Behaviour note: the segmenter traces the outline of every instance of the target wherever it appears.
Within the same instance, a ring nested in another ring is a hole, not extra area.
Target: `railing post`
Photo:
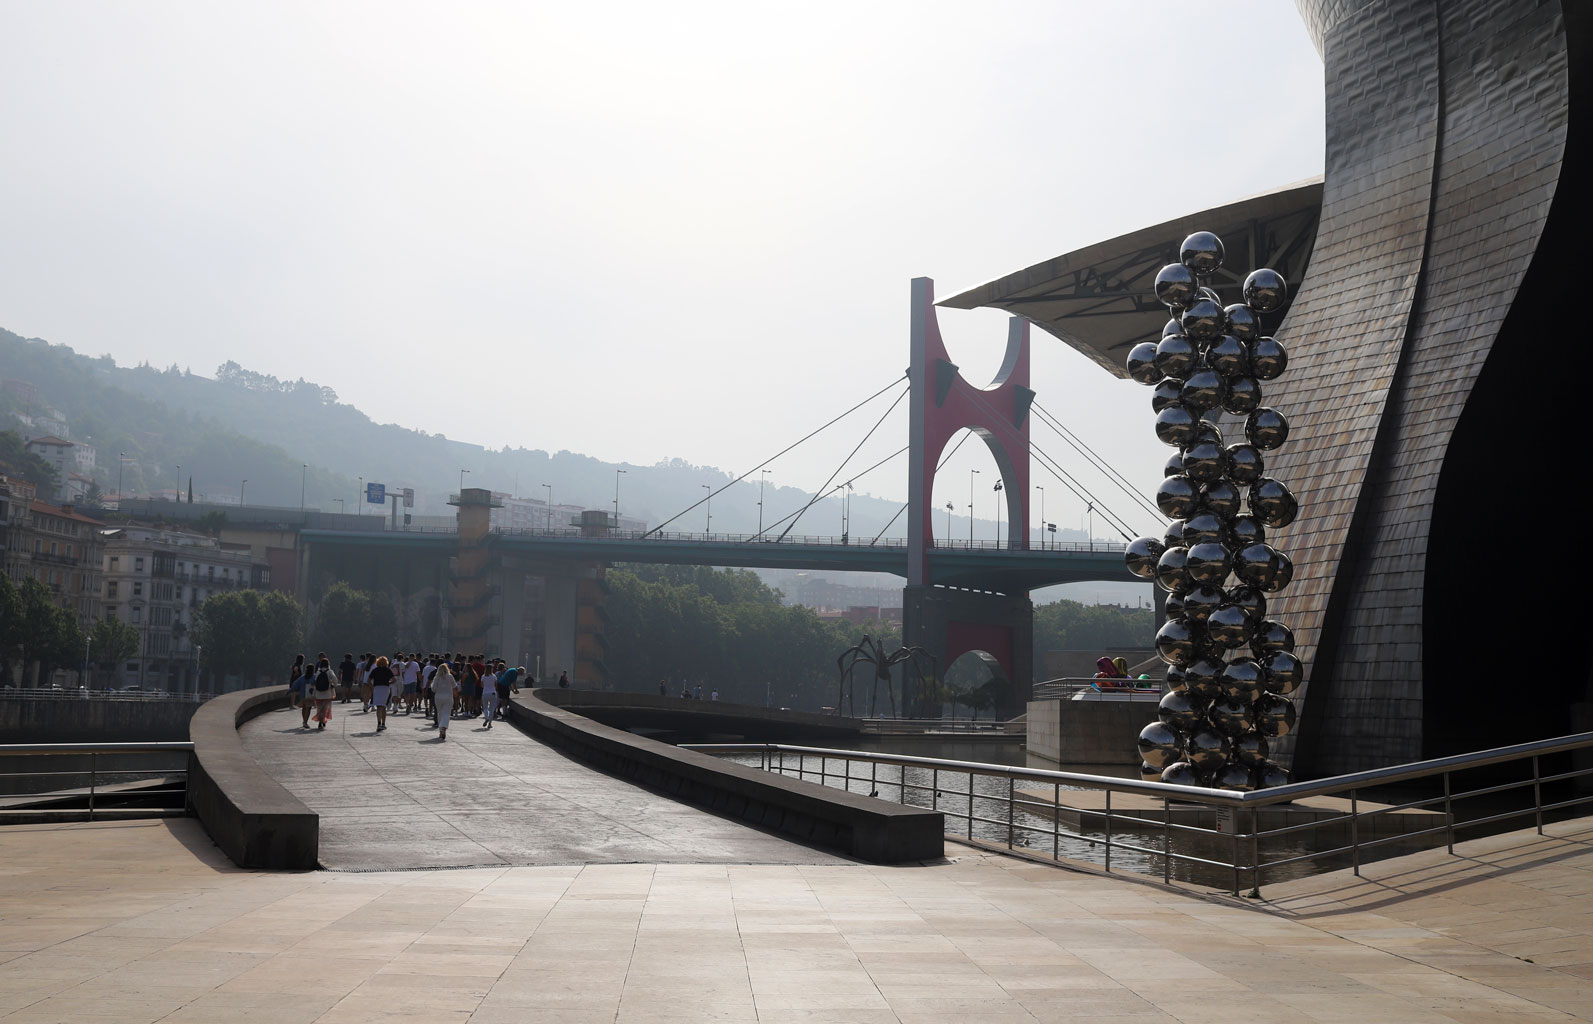
[[[1359,877],[1360,873],[1359,845],[1358,836],[1358,810],[1357,791],[1351,789],[1350,793],[1351,811],[1351,838],[1353,874]]]
[[[1008,779],[1008,838],[1007,843],[1009,850],[1013,849],[1015,840],[1015,818],[1016,814],[1015,799],[1015,780],[1009,774]],[[973,780],[970,774],[970,787],[971,789]]]
[[[1454,820],[1452,811],[1451,792],[1451,779],[1450,772],[1443,772],[1444,804],[1446,824],[1447,852],[1452,856],[1454,852]]]
[[[1171,867],[1170,824],[1170,800],[1164,796],[1164,826],[1163,830],[1164,848],[1164,884],[1170,884]]]
[[[931,810],[938,810],[939,785],[938,784],[939,768],[937,767],[932,770],[931,801]]]
[[[1532,759],[1536,821],[1536,831],[1540,836],[1544,834],[1543,805],[1541,794],[1541,780],[1539,760],[1539,755],[1533,755]]]
[[[1239,838],[1239,823],[1242,818],[1242,813],[1237,812],[1232,815],[1230,820],[1233,821],[1231,843],[1231,857],[1233,868],[1233,882],[1232,895],[1237,898],[1240,892],[1241,862],[1241,852]]]
[[[967,775],[968,792],[967,807],[966,813],[967,821],[968,836],[971,841],[973,837],[974,793],[974,777],[971,771]]]
[[[1258,826],[1258,809],[1251,808],[1249,812],[1249,821],[1251,845],[1251,865],[1253,888],[1251,898],[1259,899],[1261,895],[1259,891],[1260,877]]]
[[[878,783],[877,776],[878,762],[871,760],[871,796],[877,797],[878,793]]]
[[[1108,788],[1105,792],[1105,870],[1109,873],[1111,869],[1112,843],[1112,828],[1113,820],[1111,802],[1112,791]]]
[[[1059,860],[1060,825],[1060,782],[1053,782],[1053,860]]]
[[[93,822],[94,818],[97,783],[97,752],[90,752],[91,761],[90,774],[90,789],[88,803],[88,819]]]

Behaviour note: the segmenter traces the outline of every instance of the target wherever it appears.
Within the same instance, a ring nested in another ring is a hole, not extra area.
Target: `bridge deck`
[[[703,812],[586,768],[503,722],[488,732],[477,719],[454,721],[444,743],[423,716],[390,715],[385,733],[375,733],[375,713],[361,714],[357,704],[334,704],[334,718],[325,732],[301,729],[299,711],[269,712],[239,729],[246,748],[263,767],[320,817],[320,863],[335,870],[397,870],[421,868],[541,864],[662,863],[840,864],[848,861]]]

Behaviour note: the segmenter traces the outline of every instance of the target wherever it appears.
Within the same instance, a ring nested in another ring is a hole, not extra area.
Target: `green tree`
[[[15,684],[10,674],[12,663],[20,656],[25,630],[22,599],[18,590],[7,575],[0,573],[0,670],[6,682]]]
[[[396,611],[390,598],[385,594],[361,591],[344,581],[337,581],[323,595],[316,611],[315,624],[308,645],[312,650],[328,652],[335,662],[339,660],[336,652],[379,651],[391,651],[397,643]]]
[[[22,632],[19,651],[25,672],[27,664],[38,663],[37,679],[42,685],[56,668],[75,663],[84,646],[84,637],[73,614],[55,604],[50,589],[37,579],[27,578],[19,589]]]
[[[39,455],[26,450],[26,443],[21,435],[15,431],[0,431],[0,468],[4,468],[35,485],[41,495],[47,498],[55,494],[59,481],[55,469]]]
[[[284,592],[244,590],[214,595],[198,608],[194,635],[195,641],[202,648],[202,666],[222,676],[239,675],[248,683],[285,670],[302,645],[302,612],[298,604]]]
[[[95,624],[88,637],[92,662],[102,667],[115,665],[135,656],[139,649],[139,633],[132,626],[117,620],[106,619]]]

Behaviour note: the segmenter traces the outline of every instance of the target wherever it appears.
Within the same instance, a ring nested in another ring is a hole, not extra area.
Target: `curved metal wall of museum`
[[[1593,12],[1550,0],[1297,0],[1326,69],[1326,157],[1322,217],[1308,272],[1279,335],[1293,356],[1290,372],[1266,396],[1295,426],[1289,445],[1271,457],[1268,472],[1294,487],[1307,513],[1278,540],[1299,571],[1268,614],[1293,625],[1308,668],[1291,762],[1300,777],[1339,773],[1584,729],[1593,649],[1582,642],[1581,588],[1572,562],[1575,464],[1566,456],[1581,447],[1583,367],[1560,356],[1582,341],[1574,186],[1587,170],[1587,38]]]

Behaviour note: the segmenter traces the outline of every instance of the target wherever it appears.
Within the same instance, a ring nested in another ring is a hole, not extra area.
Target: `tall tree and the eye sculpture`
[[[1267,616],[1267,595],[1285,588],[1294,576],[1290,558],[1267,542],[1266,530],[1289,526],[1300,512],[1297,500],[1282,482],[1265,475],[1264,454],[1284,444],[1290,429],[1282,414],[1262,404],[1262,383],[1279,377],[1288,360],[1277,340],[1261,335],[1259,314],[1275,311],[1285,302],[1286,282],[1273,269],[1256,269],[1243,281],[1244,302],[1224,307],[1208,280],[1223,262],[1223,243],[1211,232],[1196,232],[1183,241],[1179,262],[1165,266],[1156,276],[1155,294],[1172,312],[1160,341],[1139,343],[1129,354],[1126,367],[1134,379],[1155,389],[1152,400],[1157,438],[1175,448],[1156,496],[1159,509],[1172,520],[1164,537],[1134,540],[1125,554],[1129,570],[1167,591],[1167,620],[1156,636],[1157,653],[1169,666],[1157,719],[1138,734],[1144,779],[1241,791],[1286,784],[1289,774],[1269,758],[1269,743],[1293,729],[1296,711],[1288,696],[1300,685],[1303,669],[1289,627]],[[1244,418],[1244,440],[1226,444],[1214,417],[1223,412]]]
[[[871,717],[876,713],[877,696],[880,683],[884,683],[893,718],[897,714],[891,671],[897,664],[906,663],[917,679],[920,699],[925,692],[925,678],[920,659],[930,662],[932,674],[934,658],[920,646],[902,646],[887,655],[882,644],[865,634],[859,643],[847,649],[837,659],[840,681],[835,712],[840,715],[843,701],[850,701],[851,714],[855,715],[855,686],[851,685],[853,672],[858,662],[865,662],[873,666],[873,681],[867,714]],[[907,678],[904,670],[903,680],[904,704],[906,700]]]

